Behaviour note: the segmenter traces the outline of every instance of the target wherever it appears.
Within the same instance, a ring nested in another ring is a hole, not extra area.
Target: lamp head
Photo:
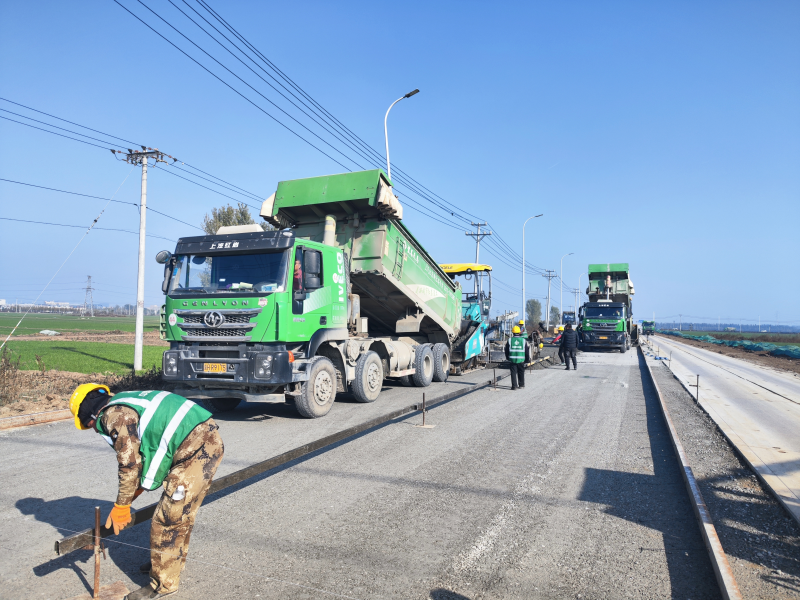
[[[418,93],[419,93],[419,89],[416,89],[408,93],[403,97],[405,98],[409,98],[413,96]]]

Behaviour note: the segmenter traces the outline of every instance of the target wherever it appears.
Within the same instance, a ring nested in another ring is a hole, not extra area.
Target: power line
[[[73,195],[95,199],[104,200],[110,202],[130,205],[138,208],[140,204],[126,201],[122,201],[106,198],[52,188],[1,178],[0,181],[2,181],[32,187]],[[197,229],[203,230],[202,228],[176,218],[154,209],[148,207],[150,211],[154,212],[160,215],[175,221]]]
[[[4,217],[0,217],[1,220],[47,225],[74,228],[86,228],[82,225],[75,225],[56,223],[17,219]],[[120,229],[99,227],[95,227],[92,229],[100,230],[122,232],[138,235],[138,232]],[[148,237],[160,238],[168,241],[175,242],[175,240],[155,235],[147,234]]]

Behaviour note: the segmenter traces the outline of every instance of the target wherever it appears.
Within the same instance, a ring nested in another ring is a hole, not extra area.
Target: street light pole
[[[522,249],[522,305],[521,318],[527,322],[526,301],[525,284],[526,280],[525,267],[525,226],[529,220],[543,216],[543,214],[539,214],[528,218],[523,224]]]
[[[559,308],[561,313],[561,320],[563,323],[563,258],[570,255],[572,255],[575,253],[568,253],[561,257],[561,261],[560,284],[560,304]]]
[[[391,178],[390,159],[389,152],[388,131],[387,122],[389,114],[393,106],[403,99],[409,98],[415,94],[419,93],[419,89],[416,89],[398,99],[392,103],[386,113],[384,121],[385,137],[386,150],[387,170],[387,177],[391,183]]]

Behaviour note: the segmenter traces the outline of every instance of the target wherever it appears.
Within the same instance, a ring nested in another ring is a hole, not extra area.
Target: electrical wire
[[[3,178],[0,178],[1,181],[32,187],[73,195],[95,199],[104,200],[115,203],[130,205],[138,208],[140,204],[136,203],[105,198],[79,193],[27,183],[12,180]],[[171,216],[152,208],[148,205],[147,210],[188,226],[204,231],[202,228]]]
[[[36,224],[74,228],[83,228],[86,226],[78,225],[73,225],[57,223],[28,220],[17,219],[4,217],[0,217],[0,220],[3,220]],[[139,235],[138,232],[127,230],[112,228],[93,227],[97,230],[121,232],[130,233],[130,234]],[[176,241],[172,239],[150,234],[145,234],[148,237],[163,239],[169,241],[174,242]]]

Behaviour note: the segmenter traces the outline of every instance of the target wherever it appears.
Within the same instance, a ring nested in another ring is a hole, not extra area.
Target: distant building
[[[734,332],[736,331],[736,328],[734,327],[727,327],[726,326],[725,331]]]
[[[6,300],[4,299],[0,299],[0,306],[6,306]]]
[[[45,301],[45,306],[49,308],[70,308],[70,303],[68,302],[49,301]]]

